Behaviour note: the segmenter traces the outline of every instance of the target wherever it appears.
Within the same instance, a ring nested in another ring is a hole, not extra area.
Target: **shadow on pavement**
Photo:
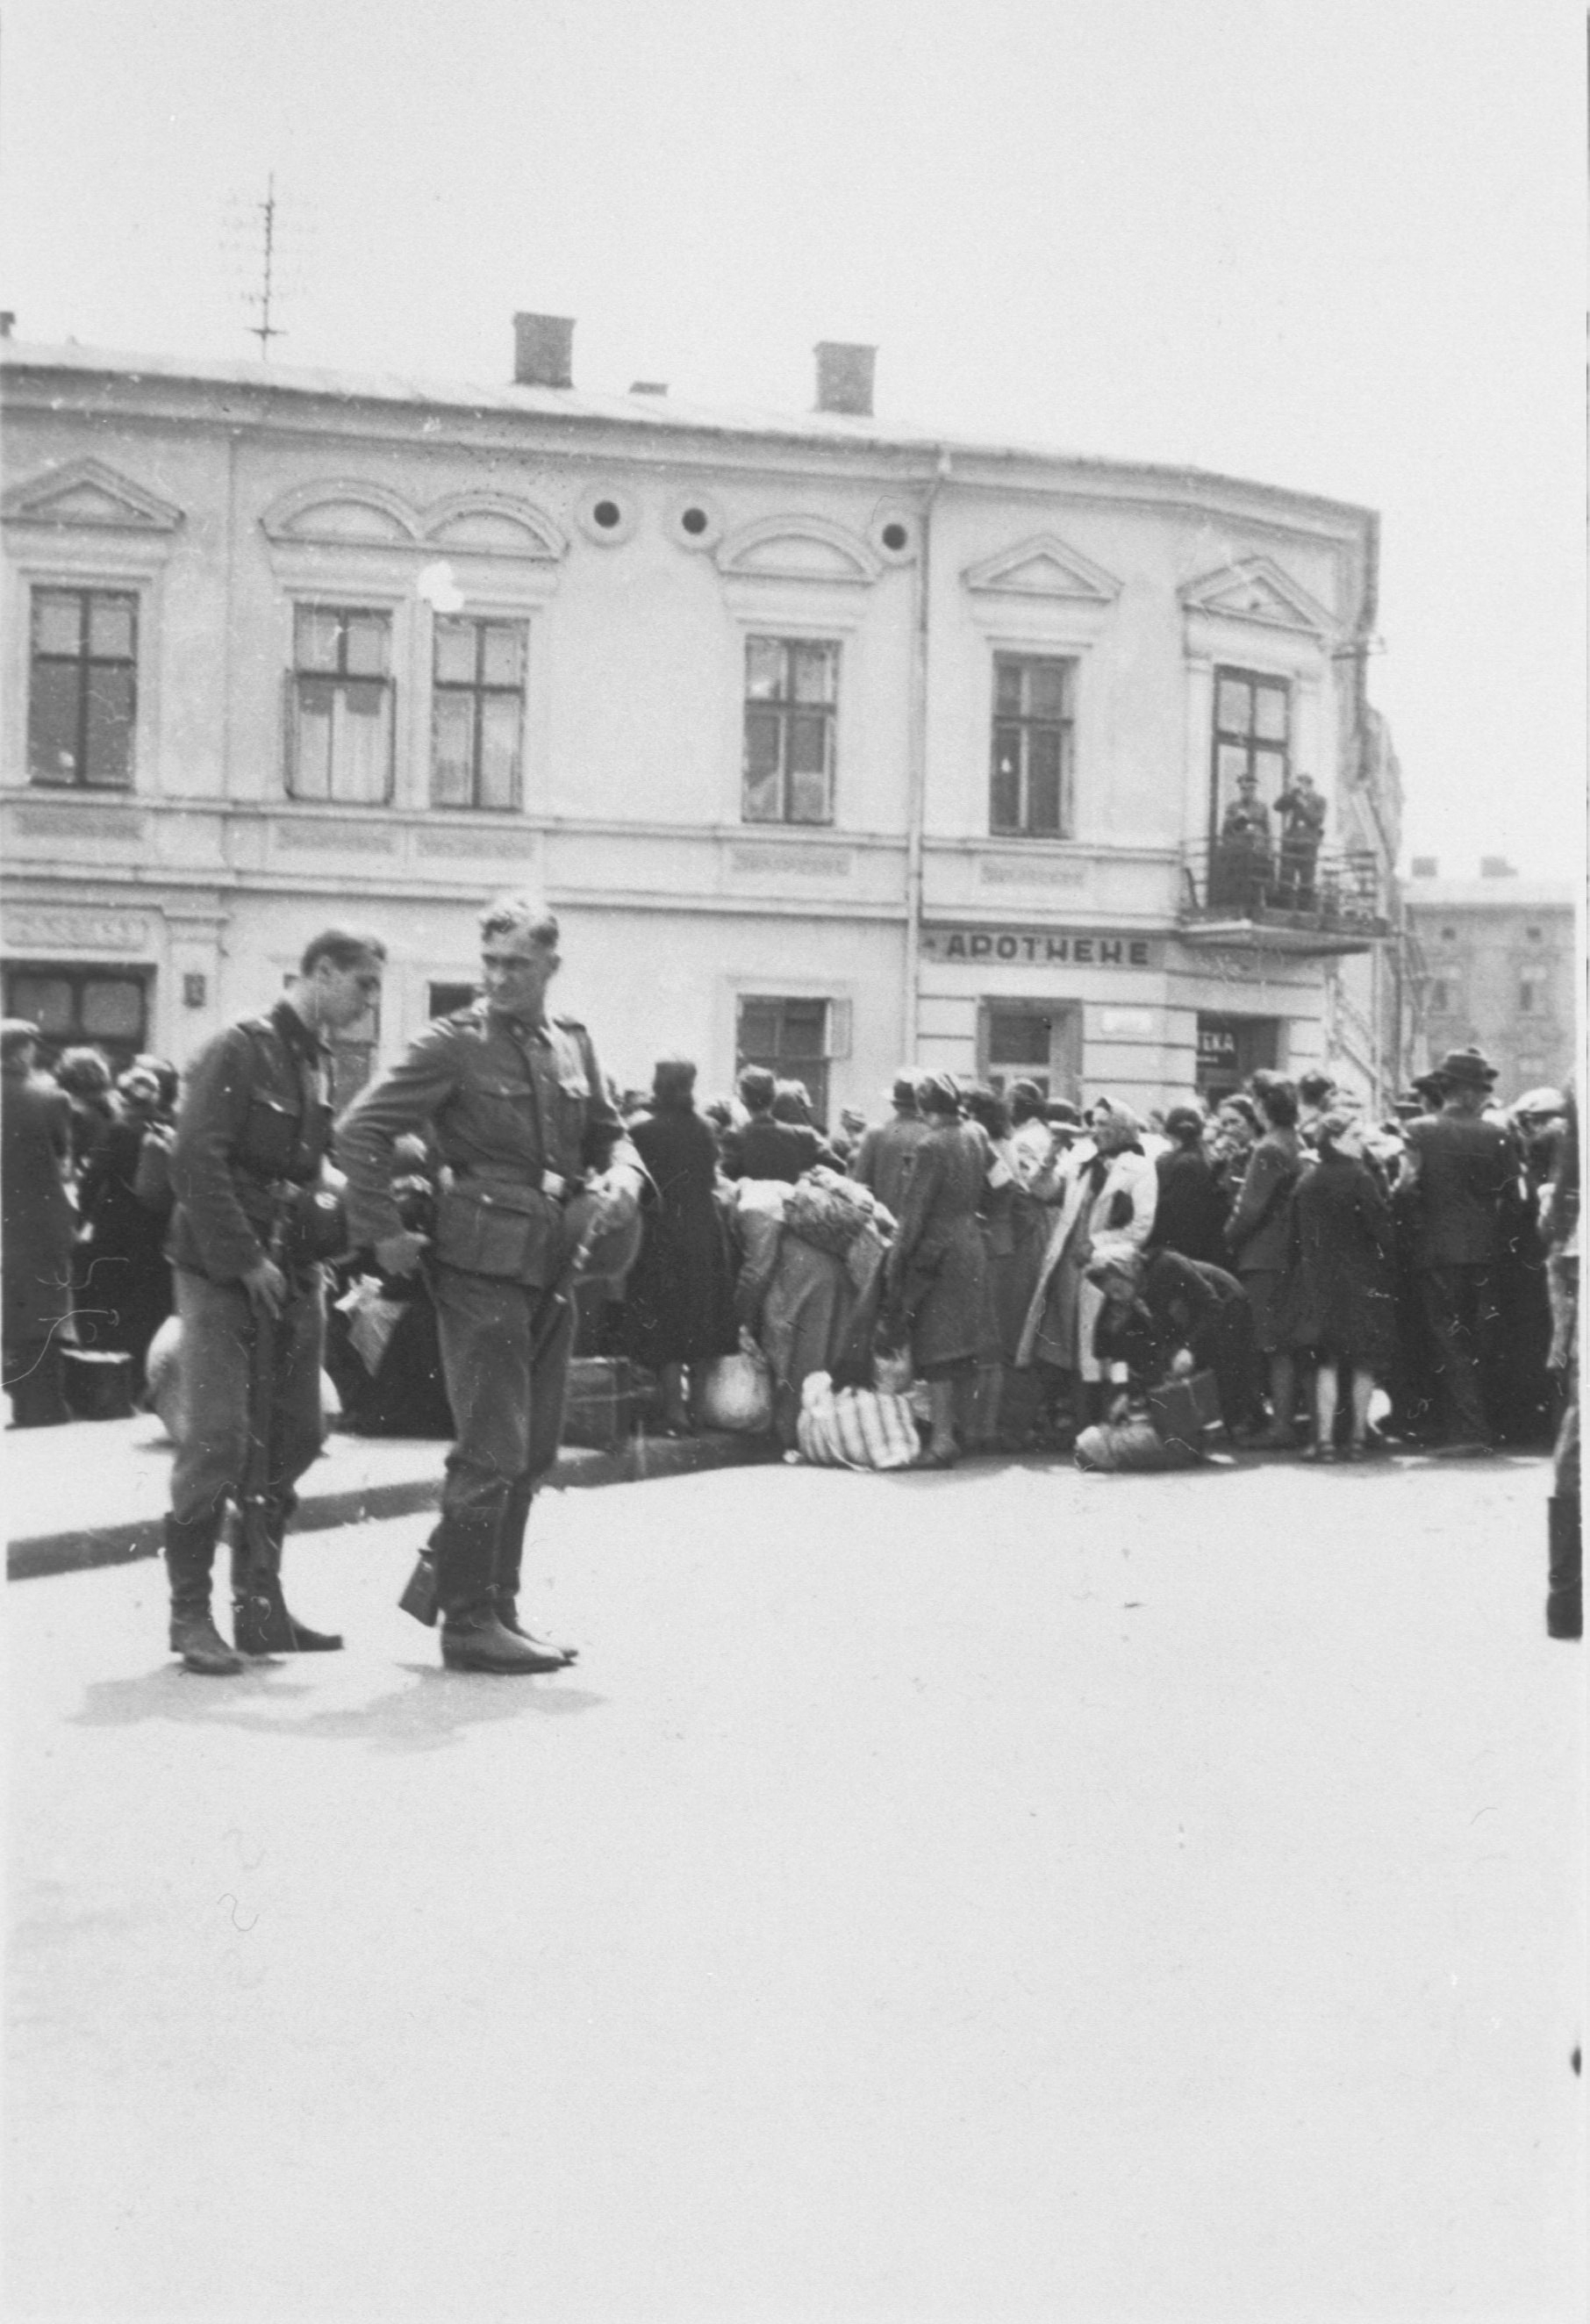
[[[296,1707],[314,1692],[302,1683],[282,1683],[283,1665],[253,1664],[239,1676],[221,1680],[199,1677],[173,1664],[137,1677],[93,1683],[68,1723],[112,1728],[160,1720],[207,1726],[221,1725],[280,1738],[363,1743],[384,1752],[435,1751],[458,1740],[468,1728],[527,1713],[564,1717],[599,1708],[607,1698],[556,1679],[503,1678],[454,1673],[432,1665],[400,1665],[409,1683],[366,1702],[300,1713]]]

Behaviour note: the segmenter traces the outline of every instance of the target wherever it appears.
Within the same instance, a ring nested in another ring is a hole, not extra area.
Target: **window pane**
[[[336,669],[340,624],[335,609],[299,605],[295,612],[295,662],[298,669],[327,671]]]
[[[789,781],[789,807],[788,820],[794,823],[818,825],[829,821],[828,781],[825,774],[810,772],[792,773]]]
[[[753,821],[778,820],[780,809],[778,753],[779,723],[777,715],[765,712],[748,712],[746,722],[743,800],[743,818]]]
[[[1255,687],[1255,729],[1258,735],[1270,740],[1285,741],[1287,731],[1288,696],[1284,687]]]
[[[794,650],[795,698],[803,702],[827,703],[833,699],[833,678],[837,661],[836,649],[825,644],[799,644]]]
[[[1060,828],[1060,736],[1057,729],[1035,726],[1029,733],[1029,828],[1035,833],[1056,835]]]
[[[483,807],[511,808],[519,803],[520,711],[516,695],[487,696],[483,702],[479,804]]]
[[[29,770],[33,779],[51,782],[70,782],[77,775],[78,723],[81,680],[79,667],[74,664],[35,662],[31,674],[29,724]]]
[[[1244,735],[1251,731],[1251,690],[1245,681],[1222,677],[1218,682],[1218,694],[1217,724],[1221,732]]]
[[[523,679],[525,639],[522,625],[515,623],[492,623],[484,625],[483,681],[489,685],[519,687]]]
[[[1001,656],[996,659],[995,705],[997,712],[1017,716],[1022,709],[1022,663],[1014,658]]]
[[[9,1013],[37,1023],[44,1037],[60,1037],[71,1032],[75,1022],[73,986],[67,978],[21,975],[9,980],[7,1003]]]
[[[345,668],[351,673],[362,676],[385,675],[387,669],[388,622],[384,614],[350,613],[346,618],[346,650]]]
[[[1255,746],[1253,756],[1254,770],[1258,780],[1259,794],[1264,800],[1270,803],[1286,786],[1287,762],[1284,752]]]
[[[85,981],[82,994],[82,1028],[87,1038],[142,1038],[144,1019],[142,982],[126,978],[94,978]]]
[[[747,640],[747,698],[760,700],[775,698],[781,693],[784,659],[783,647],[777,640],[753,637]]]
[[[781,1056],[792,1061],[803,1061],[823,1057],[825,1050],[825,1040],[827,1003],[818,1000],[793,1000],[785,1001],[783,1009],[783,1039],[780,1045]]]
[[[740,1022],[739,1047],[742,1055],[776,1056],[778,1049],[779,1012],[777,1004],[748,1001],[741,1003]]]
[[[90,603],[89,650],[93,656],[127,659],[133,655],[135,600],[129,596],[96,594]]]
[[[337,800],[351,804],[376,804],[385,798],[390,761],[391,693],[385,687],[347,682],[336,688],[333,716],[332,793]]]
[[[476,670],[476,641],[475,624],[468,620],[437,619],[435,628],[435,677],[438,683],[473,685]]]
[[[1056,662],[1036,662],[1029,666],[1029,710],[1033,716],[1058,720],[1064,715],[1067,671],[1065,665]]]
[[[1243,747],[1222,744],[1218,754],[1218,770],[1222,804],[1236,797],[1238,778],[1248,770],[1249,758],[1247,751]]]
[[[87,688],[87,780],[94,783],[122,784],[131,780],[133,720],[133,675],[128,667],[103,666],[90,668]]]
[[[336,687],[329,680],[307,678],[298,682],[299,714],[293,788],[296,798],[323,801],[330,797],[332,722]]]
[[[349,716],[359,718],[375,718],[381,715],[386,694],[385,688],[380,682],[348,680],[339,689]]]
[[[33,592],[33,650],[40,653],[75,655],[80,650],[82,601],[77,593],[41,590]]]
[[[433,697],[432,800],[437,806],[461,807],[472,804],[471,758],[473,698],[471,695],[439,692]]]
[[[994,830],[1012,831],[1019,826],[1019,803],[1020,729],[1013,726],[996,726],[994,739],[994,758],[991,779],[990,822]]]
[[[990,1062],[1006,1065],[1033,1065],[1047,1068],[1050,1062],[1050,1024],[1047,1017],[1020,1011],[991,1010],[988,1021],[988,1047]]]
[[[829,724],[825,717],[810,714],[796,714],[790,717],[788,786],[790,820],[800,822],[825,821],[828,811],[827,766]]]

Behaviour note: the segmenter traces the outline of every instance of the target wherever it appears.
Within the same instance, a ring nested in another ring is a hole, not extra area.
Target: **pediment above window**
[[[882,560],[867,541],[837,524],[823,519],[801,515],[764,519],[744,527],[725,540],[716,552],[716,562],[723,574],[742,577],[854,585],[873,583],[883,569]]]
[[[262,528],[272,541],[383,548],[411,546],[421,538],[418,515],[399,494],[379,484],[363,481],[328,481],[297,487],[272,504],[261,518]]]
[[[1300,633],[1326,641],[1335,639],[1339,626],[1328,609],[1268,557],[1254,556],[1232,562],[1184,586],[1179,594],[1185,609],[1216,618]]]
[[[963,583],[969,591],[1102,604],[1114,603],[1123,586],[1118,579],[1050,532],[1033,537],[964,569]]]
[[[543,562],[559,561],[566,553],[567,537],[553,519],[532,504],[503,493],[465,493],[451,495],[431,505],[423,514],[422,528],[426,542],[457,553],[505,557]]]
[[[163,534],[174,533],[185,521],[182,510],[98,461],[87,457],[59,467],[11,488],[5,495],[4,514],[6,523]]]

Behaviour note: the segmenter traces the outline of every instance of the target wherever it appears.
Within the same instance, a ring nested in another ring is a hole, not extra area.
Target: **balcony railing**
[[[1371,853],[1253,851],[1208,840],[1189,844],[1183,852],[1179,920],[1185,942],[1309,954],[1341,954],[1365,951],[1390,935],[1377,861]]]

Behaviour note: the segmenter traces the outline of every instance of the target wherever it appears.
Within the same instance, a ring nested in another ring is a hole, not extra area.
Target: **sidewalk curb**
[[[558,1490],[644,1481],[734,1466],[767,1464],[781,1459],[781,1448],[770,1439],[716,1434],[674,1440],[637,1437],[612,1450],[565,1449],[545,1488]],[[106,1526],[77,1528],[12,1541],[7,1547],[7,1579],[15,1582],[158,1557],[163,1544],[164,1516]],[[444,1479],[437,1475],[303,1496],[289,1527],[292,1533],[317,1531],[425,1511],[438,1506]]]

